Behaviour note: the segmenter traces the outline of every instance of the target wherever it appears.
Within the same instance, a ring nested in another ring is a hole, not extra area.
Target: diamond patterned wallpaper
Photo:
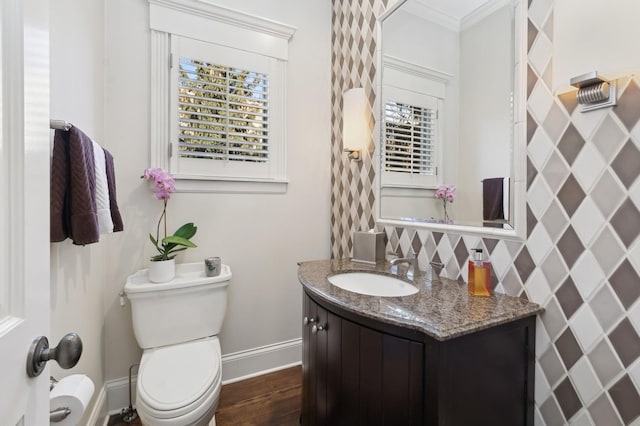
[[[640,78],[632,77],[618,81],[618,106],[584,113],[579,112],[574,95],[553,96],[550,88],[553,41],[553,0],[530,0],[528,17],[527,224],[527,239],[524,243],[404,228],[387,227],[388,249],[404,254],[412,249],[417,252],[423,271],[429,261],[443,262],[445,277],[466,281],[466,264],[470,248],[481,245],[491,256],[496,291],[527,298],[546,307],[537,322],[536,404],[535,417],[537,425],[640,425],[640,178]],[[375,73],[375,17],[387,4],[378,0],[345,1],[333,0],[333,80],[332,183],[332,256],[349,258],[351,251],[350,235],[353,230],[374,226],[373,207],[376,198],[371,186],[376,172],[371,168],[371,154],[361,164],[349,163],[341,151],[341,92],[351,87],[365,86],[372,106],[376,96],[371,86]]]
[[[331,204],[331,241],[332,257],[337,258],[350,257],[352,246],[351,236],[354,230],[372,229],[375,225],[373,210],[375,196],[373,185],[375,174],[372,159],[374,145],[371,141],[371,151],[364,154],[362,162],[355,162],[348,159],[342,148],[342,93],[350,88],[359,87],[364,88],[372,111],[375,99],[376,51],[376,24],[377,16],[386,9],[388,0],[344,1],[334,0],[332,14],[332,123],[331,183],[332,187]],[[373,135],[374,117],[370,116],[370,128]]]

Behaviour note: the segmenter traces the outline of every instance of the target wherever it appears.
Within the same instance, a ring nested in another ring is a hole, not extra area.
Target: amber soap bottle
[[[473,259],[469,260],[468,269],[468,288],[470,293],[475,296],[490,296],[491,282],[491,266],[489,261],[484,260],[483,251],[480,247],[477,249],[473,249]]]

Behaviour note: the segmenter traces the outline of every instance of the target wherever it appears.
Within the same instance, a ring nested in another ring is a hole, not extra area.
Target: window
[[[254,71],[231,67],[186,57],[179,57],[178,82],[178,156],[182,158],[200,158],[225,161],[267,162],[269,158],[268,127],[268,75]]]
[[[175,177],[177,191],[282,192],[286,191],[284,94],[288,41],[295,30],[291,27],[203,2],[194,7],[183,6],[183,2],[168,0],[149,0],[152,33],[151,108],[152,166],[167,167]]]
[[[273,90],[273,76],[277,71],[273,59],[265,56],[178,36],[171,36],[172,52],[170,118],[170,169],[177,179],[223,179],[264,180],[284,178],[283,162],[284,158],[283,133],[284,117],[273,112],[272,107],[281,101],[281,96]]]

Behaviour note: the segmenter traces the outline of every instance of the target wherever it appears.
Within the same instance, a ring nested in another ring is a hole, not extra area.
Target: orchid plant
[[[149,237],[159,254],[151,257],[151,261],[161,261],[174,259],[178,252],[185,250],[190,247],[197,247],[190,239],[197,233],[197,227],[192,223],[187,223],[181,226],[173,235],[167,236],[167,227],[166,223],[167,211],[167,203],[175,189],[175,181],[171,174],[160,168],[146,168],[141,178],[148,180],[153,183],[153,190],[157,199],[163,201],[163,210],[158,222],[155,237],[150,233]],[[164,229],[164,237],[160,241],[160,229],[162,225]]]
[[[444,220],[447,221],[449,220],[447,209],[447,203],[451,203],[455,200],[456,190],[456,186],[451,184],[442,184],[436,189],[435,194],[435,199],[443,199],[444,216]]]

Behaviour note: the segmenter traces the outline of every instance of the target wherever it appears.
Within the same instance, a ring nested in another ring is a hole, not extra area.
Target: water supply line
[[[139,364],[134,364],[130,366],[129,371],[128,381],[129,387],[129,407],[122,409],[121,414],[123,422],[129,423],[138,418],[137,411],[133,408],[132,401],[132,372],[133,368],[139,366]]]

